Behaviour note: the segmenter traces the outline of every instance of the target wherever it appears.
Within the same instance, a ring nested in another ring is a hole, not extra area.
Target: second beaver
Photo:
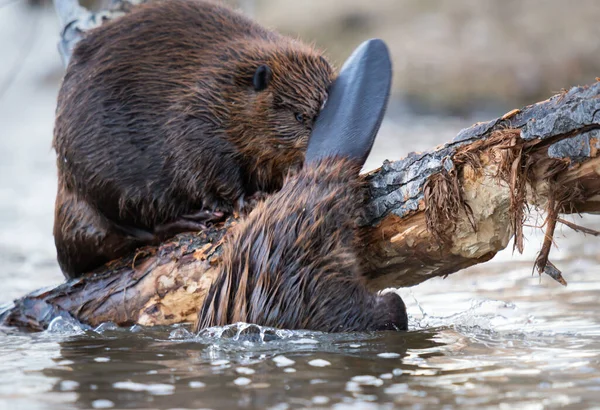
[[[75,277],[140,246],[179,232],[200,229],[207,220],[220,217],[257,192],[270,192],[280,188],[289,170],[300,166],[314,121],[327,99],[327,90],[336,73],[322,55],[311,47],[264,28],[228,8],[199,0],[167,0],[140,6],[130,13],[89,32],[75,48],[59,94],[53,145],[57,154],[59,185],[56,203],[54,234],[60,266],[67,277]]]

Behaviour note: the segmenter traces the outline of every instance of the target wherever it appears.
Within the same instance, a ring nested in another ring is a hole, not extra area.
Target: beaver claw
[[[159,225],[154,228],[154,235],[158,240],[162,240],[184,232],[193,232],[205,230],[213,223],[222,220],[225,215],[222,211],[203,210],[205,209],[184,215],[173,221],[165,224]]]
[[[187,220],[198,221],[202,221],[207,223],[211,222],[215,222],[219,221],[223,219],[225,215],[225,213],[221,211],[213,211],[203,209],[205,210],[200,210],[190,214],[183,215],[182,218]]]
[[[319,115],[310,138],[305,158],[305,164],[328,157],[339,156],[358,160],[362,165],[369,154],[385,113],[390,93],[392,69],[388,48],[382,40],[372,39],[360,45],[344,64],[339,75],[330,88],[328,102]]]
[[[172,222],[156,226],[154,229],[154,233],[156,237],[159,241],[163,240],[184,232],[195,232],[205,230],[209,228],[203,223],[181,218]]]

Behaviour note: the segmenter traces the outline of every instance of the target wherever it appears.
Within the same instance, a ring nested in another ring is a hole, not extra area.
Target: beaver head
[[[334,70],[323,56],[313,49],[300,43],[291,42],[284,48],[280,42],[247,45],[237,51],[243,54],[238,57],[234,93],[224,96],[229,106],[228,120],[225,126],[227,134],[242,155],[246,167],[258,189],[266,191],[280,187],[289,169],[294,169],[302,164],[309,137],[316,119],[327,100],[327,91],[334,78]]]
[[[379,331],[380,330],[408,330],[408,318],[405,304],[404,303],[400,296],[395,293],[391,292],[376,297],[374,321],[371,325],[371,330]]]

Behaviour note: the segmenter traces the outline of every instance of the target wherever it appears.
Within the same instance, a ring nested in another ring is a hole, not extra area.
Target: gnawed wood
[[[370,184],[370,198],[366,206],[366,217],[360,224],[365,246],[358,250],[365,270],[365,279],[371,289],[412,286],[433,277],[447,275],[490,259],[516,234],[515,248],[522,250],[522,228],[528,207],[547,209],[552,206],[561,213],[584,212],[600,212],[600,83],[585,87],[577,87],[543,102],[510,112],[495,120],[462,130],[454,140],[430,152],[410,155],[405,159],[389,162],[366,176]],[[161,325],[193,321],[219,268],[221,249],[227,239],[226,232],[237,223],[233,217],[204,233],[181,235],[155,249],[150,248],[53,289],[33,293],[17,301],[0,315],[5,324],[37,330],[43,329],[57,316],[69,316],[92,326],[108,321],[121,325]],[[551,274],[553,266],[546,255],[539,264],[541,269]]]
[[[446,275],[488,260],[505,247],[514,235],[516,249],[522,252],[523,242],[522,228],[527,208],[534,207],[545,210],[551,195],[559,197],[561,213],[586,212],[600,212],[600,160],[597,155],[600,144],[600,83],[585,87],[575,87],[567,92],[519,110],[514,110],[493,121],[477,124],[461,131],[453,141],[425,154],[412,154],[400,161],[388,162],[368,176],[371,186],[371,200],[367,208],[368,216],[363,228],[367,245],[363,253],[368,283],[372,289],[415,285],[433,277]],[[457,195],[456,184],[462,193]]]

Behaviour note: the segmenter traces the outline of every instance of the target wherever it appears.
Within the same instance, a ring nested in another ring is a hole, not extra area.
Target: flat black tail
[[[330,88],[327,104],[320,113],[310,138],[305,159],[306,164],[328,157],[338,156],[354,159],[363,164],[366,160],[382,121],[388,103],[392,78],[392,66],[388,48],[382,40],[374,39],[362,43],[346,61],[339,75]]]

